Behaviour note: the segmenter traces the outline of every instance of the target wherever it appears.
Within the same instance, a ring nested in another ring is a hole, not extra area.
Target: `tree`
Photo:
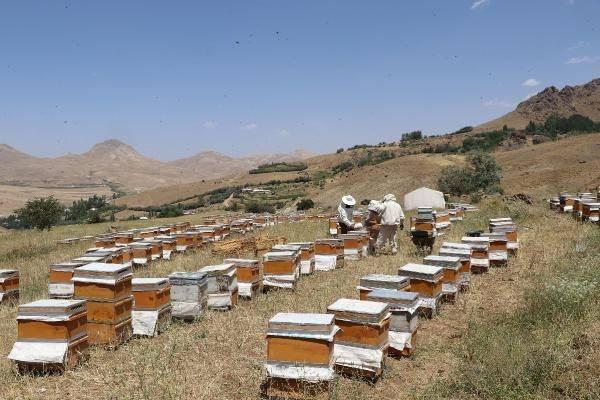
[[[311,209],[312,208],[314,207],[314,202],[312,199],[306,198],[308,199],[303,199],[298,202],[296,207],[298,211]]]
[[[537,131],[537,126],[534,121],[532,121],[530,120],[525,129],[526,132],[529,133],[533,133]]]
[[[49,230],[58,223],[64,211],[64,207],[52,196],[45,198],[35,198],[37,199],[27,201],[24,207],[14,211],[18,219],[22,221],[26,227],[35,228],[39,230]]]
[[[479,152],[469,155],[467,159],[468,167],[448,166],[443,169],[438,180],[438,186],[443,192],[458,195],[470,194],[480,191],[486,191],[493,190],[497,192],[500,191],[501,168],[492,155],[488,153]]]

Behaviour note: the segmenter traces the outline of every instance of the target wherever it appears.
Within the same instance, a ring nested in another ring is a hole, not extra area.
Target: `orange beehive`
[[[135,301],[133,306],[137,310],[157,310],[171,303],[170,294],[171,287],[167,278],[134,278],[132,281],[132,290]]]
[[[20,305],[17,316],[17,339],[8,357],[16,363],[19,371],[24,372],[30,371],[45,372],[56,370],[60,371],[73,367],[88,356],[87,315],[85,301],[77,300],[39,300],[34,302]]]
[[[110,236],[108,237],[97,237],[95,240],[95,246],[99,248],[105,248],[114,247],[116,243],[116,241],[114,237]]]
[[[15,301],[19,296],[19,271],[10,269],[0,269],[0,303],[7,301]]]
[[[236,268],[238,284],[238,293],[240,297],[251,299],[257,295],[262,287],[261,272],[261,266],[259,260],[245,259],[238,259],[232,258],[223,260],[224,263],[232,263]]]

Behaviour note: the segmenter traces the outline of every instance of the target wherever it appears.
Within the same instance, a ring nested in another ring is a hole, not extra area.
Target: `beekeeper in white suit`
[[[397,203],[396,198],[393,194],[388,194],[383,197],[381,208],[381,224],[375,248],[380,251],[388,242],[391,242],[391,246],[392,254],[396,255],[398,250],[397,239],[397,233],[399,225],[403,230],[404,224],[404,214],[400,204]]]
[[[353,215],[354,207],[356,203],[355,199],[350,195],[343,196],[340,204],[338,207],[338,222],[340,226],[341,234],[345,234],[349,232],[348,231],[362,228],[362,224],[353,222]]]

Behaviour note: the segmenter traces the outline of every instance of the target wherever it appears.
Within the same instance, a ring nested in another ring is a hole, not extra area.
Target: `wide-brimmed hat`
[[[396,201],[396,198],[394,194],[387,194],[383,197],[383,201]]]
[[[350,195],[346,195],[342,197],[342,203],[348,206],[353,206],[356,204],[356,200]]]

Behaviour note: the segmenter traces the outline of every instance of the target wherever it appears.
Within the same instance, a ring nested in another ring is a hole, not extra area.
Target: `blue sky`
[[[0,2],[0,141],[37,156],[54,156],[70,152],[82,152],[98,141],[117,137],[147,155],[167,161],[210,149],[233,155],[290,151],[299,147],[326,153],[339,147],[397,139],[402,132],[419,129],[430,135],[448,132],[466,125],[475,125],[510,111],[518,102],[549,85],[561,86],[580,84],[600,76],[600,0],[551,0],[295,1],[101,1],[7,0]]]

